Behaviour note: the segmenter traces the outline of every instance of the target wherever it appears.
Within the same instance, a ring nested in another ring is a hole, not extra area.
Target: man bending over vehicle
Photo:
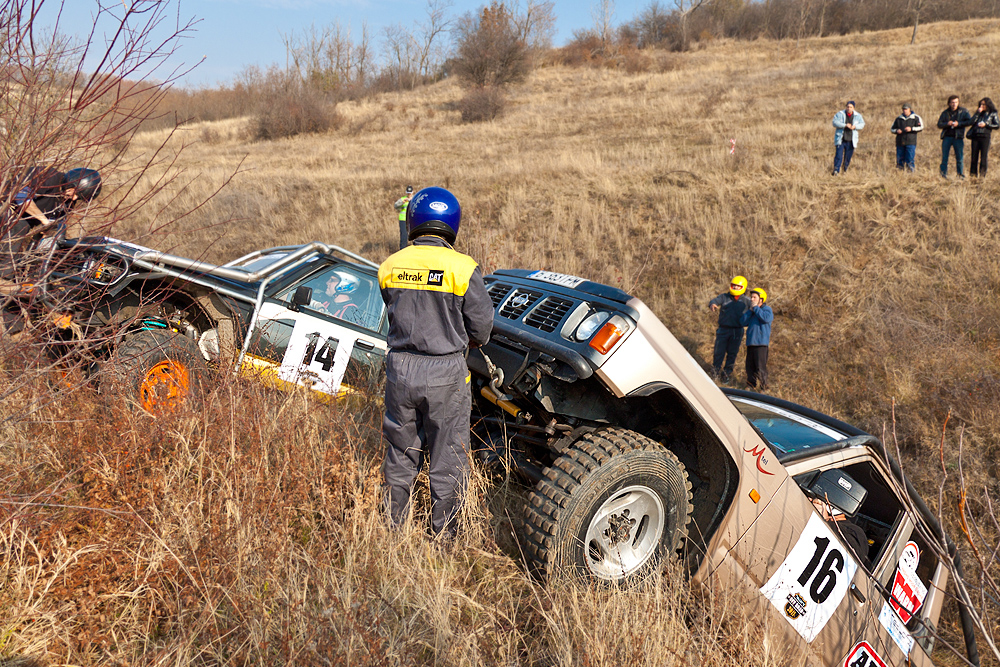
[[[64,173],[51,168],[35,167],[16,183],[21,187],[14,195],[3,198],[8,209],[0,213],[0,293],[13,287],[2,283],[13,279],[18,258],[36,236],[48,232],[67,216],[79,201],[90,202],[99,195],[102,183],[100,174],[95,170],[87,168],[76,168]]]

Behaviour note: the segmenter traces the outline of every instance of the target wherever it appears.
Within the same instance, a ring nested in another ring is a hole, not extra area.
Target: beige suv
[[[515,473],[530,488],[520,532],[521,549],[542,578],[563,570],[606,582],[628,581],[655,569],[667,553],[684,552],[694,582],[743,592],[746,604],[770,627],[779,629],[805,662],[854,667],[932,664],[928,656],[945,596],[947,573],[915,528],[934,519],[906,511],[905,482],[877,439],[849,425],[793,404],[762,395],[718,388],[667,328],[641,301],[617,289],[570,276],[543,271],[504,270],[486,278],[496,311],[494,337],[487,347],[469,356],[475,390],[474,433],[481,459]]]

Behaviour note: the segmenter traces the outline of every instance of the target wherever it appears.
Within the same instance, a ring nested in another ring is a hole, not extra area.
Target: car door
[[[386,352],[386,335],[385,310],[374,273],[346,263],[318,263],[316,269],[292,284],[284,286],[262,304],[241,369],[242,374],[253,374],[266,383],[288,389],[292,385],[306,386],[325,396],[335,398],[373,383],[382,369]],[[292,298],[298,288],[305,286],[312,290],[309,305],[293,306]]]
[[[877,667],[881,665],[931,664],[924,651],[930,644],[923,623],[935,620],[940,607],[928,613],[942,593],[928,594],[939,585],[943,585],[937,561],[930,550],[923,547],[911,517],[905,510],[882,465],[868,454],[858,454],[856,450],[831,455],[825,464],[808,463],[807,477],[816,471],[837,470],[847,474],[853,483],[860,484],[868,494],[853,517],[838,517],[861,528],[868,544],[866,555],[855,553],[839,521],[823,521],[816,512],[810,519],[813,528],[804,530],[782,565],[787,572],[783,583],[793,588],[806,581],[798,592],[807,604],[828,605],[829,616],[812,636],[802,635],[828,664],[842,664],[848,667]],[[761,590],[766,596],[772,591],[776,580],[782,578],[779,571]],[[818,601],[826,587],[837,593]],[[802,480],[803,474],[796,474],[795,481]],[[843,591],[834,588],[834,580]],[[793,465],[791,472],[801,470]]]

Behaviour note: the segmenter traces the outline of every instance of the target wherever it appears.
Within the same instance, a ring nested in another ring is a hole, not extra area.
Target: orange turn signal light
[[[613,321],[608,321],[591,340],[589,346],[602,354],[607,354],[622,337],[628,328],[620,328],[613,323]]]

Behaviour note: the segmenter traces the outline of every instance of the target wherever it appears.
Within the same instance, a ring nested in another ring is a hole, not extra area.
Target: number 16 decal
[[[813,513],[794,547],[781,565],[761,589],[763,593],[807,642],[812,642],[829,620],[843,599],[859,566],[820,515]]]

